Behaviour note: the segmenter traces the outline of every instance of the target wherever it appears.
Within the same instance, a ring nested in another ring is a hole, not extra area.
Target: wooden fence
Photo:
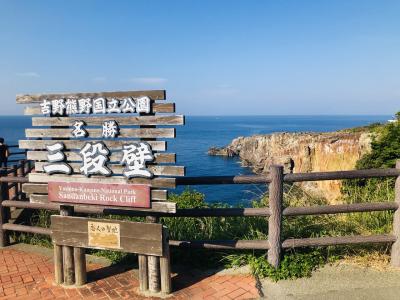
[[[90,214],[108,214],[159,217],[163,216],[172,217],[227,217],[231,216],[244,217],[268,217],[268,240],[235,240],[185,241],[169,240],[170,246],[215,249],[263,249],[268,251],[268,260],[275,268],[279,265],[283,249],[300,247],[376,243],[392,243],[391,264],[400,268],[400,161],[395,168],[389,169],[376,169],[348,171],[283,174],[283,166],[272,166],[268,176],[255,175],[239,176],[182,177],[177,179],[177,185],[241,184],[265,183],[269,185],[269,207],[257,208],[214,208],[192,209],[177,209],[176,214],[164,213],[154,213],[102,208],[94,206],[75,206],[75,212]],[[303,207],[283,207],[283,183],[291,183],[309,181],[354,179],[371,178],[383,178],[386,177],[396,177],[395,192],[395,202],[360,203]],[[393,234],[387,234],[364,236],[349,236],[290,239],[282,239],[282,218],[289,216],[295,216],[366,212],[374,211],[394,211]],[[9,183],[23,183],[28,181],[26,177],[20,176],[2,176],[0,180],[2,191],[0,210],[0,246],[6,246],[10,240],[6,234],[10,231],[15,231],[51,235],[51,230],[47,228],[36,227],[10,223],[8,218],[10,207],[59,211],[61,205],[54,203],[32,203],[19,199],[9,199],[3,189],[8,188]]]
[[[8,145],[8,148],[10,152],[9,155],[8,163],[16,164],[20,164],[21,161],[26,159],[26,155],[27,151],[23,149],[19,149],[19,145]]]

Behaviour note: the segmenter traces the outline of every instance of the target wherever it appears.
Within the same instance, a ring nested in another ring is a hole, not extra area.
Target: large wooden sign
[[[23,191],[29,194],[31,202],[44,202],[51,201],[67,203],[125,207],[165,212],[176,212],[176,204],[167,202],[167,188],[175,188],[175,176],[184,176],[185,171],[184,166],[175,166],[176,156],[172,153],[166,153],[167,143],[164,138],[175,138],[175,129],[167,126],[184,124],[184,116],[174,115],[175,107],[173,103],[161,103],[157,102],[165,99],[165,91],[160,91],[139,91],[60,94],[17,95],[17,103],[32,105],[25,108],[25,115],[41,115],[32,117],[32,128],[26,129],[26,139],[19,142],[20,148],[28,149],[27,158],[35,161],[35,172],[29,175],[29,183],[23,186]],[[117,197],[118,190],[125,189],[130,197]],[[109,194],[102,194],[101,189],[112,189]],[[76,189],[74,193],[65,191]]]
[[[163,256],[163,237],[164,232],[163,225],[154,223],[143,223],[126,221],[99,219],[93,219],[77,217],[69,217],[53,215],[51,219],[52,239],[55,244],[83,248],[107,249],[133,253],[157,256]]]

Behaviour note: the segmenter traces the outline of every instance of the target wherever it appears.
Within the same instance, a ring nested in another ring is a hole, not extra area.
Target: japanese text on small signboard
[[[88,221],[88,245],[92,247],[104,248],[108,248],[119,249],[120,247],[120,224],[116,223],[109,223]]]

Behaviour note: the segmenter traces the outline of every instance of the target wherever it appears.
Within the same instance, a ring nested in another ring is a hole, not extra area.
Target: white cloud
[[[92,81],[99,83],[105,82],[107,79],[107,78],[103,76],[100,76],[92,78]]]
[[[41,76],[38,73],[34,72],[23,72],[19,73],[16,73],[16,76],[23,77],[39,78]]]
[[[162,84],[166,82],[167,82],[167,80],[166,78],[156,77],[131,77],[133,78],[129,78],[128,81],[133,83],[148,84]]]

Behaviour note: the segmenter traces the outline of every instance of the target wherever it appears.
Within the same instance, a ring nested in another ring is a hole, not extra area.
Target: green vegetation
[[[219,251],[195,249],[172,249],[172,261],[178,261],[183,264],[199,268],[237,267],[246,264],[250,265],[253,274],[260,277],[269,277],[274,280],[311,276],[312,271],[325,263],[353,253],[355,247],[330,247],[328,248],[311,248],[292,250],[285,253],[281,265],[276,270],[269,265],[265,257],[266,251]],[[170,228],[171,239],[184,240],[245,239],[266,239],[268,235],[268,223],[267,218],[259,217],[228,217],[224,218],[199,217],[195,218],[162,218],[161,222]],[[306,216],[285,218],[283,225],[283,234],[285,238],[291,237],[296,238],[305,237],[334,236],[352,234],[365,234],[369,232],[379,231],[386,232],[390,230],[391,217],[382,218],[375,224],[375,217],[370,218],[367,214],[350,214],[343,216]],[[326,204],[325,199],[313,197],[297,187],[287,185],[285,189],[285,206],[292,206],[321,205]],[[178,195],[171,195],[170,200],[177,202],[180,208],[196,208],[227,207],[227,205],[209,204],[205,202],[204,195],[192,190],[187,190]],[[115,263],[130,261],[135,257],[129,254],[112,251],[90,250],[92,254],[106,257]],[[51,242],[49,238],[38,235],[26,234],[14,234],[14,238],[21,242],[36,244],[51,247]],[[45,211],[39,211],[32,219],[32,225],[48,227],[50,213]],[[268,197],[262,197],[258,200],[253,202],[253,207],[263,207],[268,205]],[[357,248],[364,251],[377,250],[385,251],[384,246]],[[141,221],[141,218],[128,218],[134,221]],[[110,218],[116,218],[116,216],[106,216]],[[120,216],[118,218],[128,219]]]
[[[380,127],[371,144],[371,152],[365,155],[358,161],[356,166],[358,169],[379,168],[391,168],[395,166],[396,160],[400,158],[400,122],[393,123],[389,123],[382,127]]]
[[[374,132],[385,126],[384,124],[376,122],[377,123],[372,123],[368,125],[351,128],[341,130],[342,132],[353,133],[359,133],[368,132],[366,133]]]
[[[274,280],[278,280],[310,276],[312,272],[320,266],[344,257],[364,256],[371,257],[375,253],[385,254],[389,252],[389,245],[379,244],[378,245],[344,246],[299,249],[287,251],[278,269],[274,269],[267,263],[265,251],[220,251],[193,249],[172,249],[172,260],[196,267],[218,267],[223,266],[236,267],[249,264],[254,275],[260,277],[268,277]],[[374,212],[372,213],[358,213],[331,215],[290,217],[284,218],[283,227],[283,238],[301,238],[331,236],[381,234],[391,232],[393,216],[392,212]],[[207,217],[185,218],[165,218],[160,219],[170,230],[170,238],[176,240],[207,240],[230,239],[266,239],[268,235],[268,223],[267,218],[259,217],[229,217],[221,218]],[[372,130],[376,135],[372,144],[372,151],[360,159],[356,167],[360,169],[369,168],[385,168],[394,166],[396,159],[400,158],[400,122],[383,125],[372,124],[368,130]],[[347,203],[374,202],[379,201],[394,201],[394,179],[371,179],[369,180],[349,180],[344,182],[342,202]],[[286,185],[285,189],[284,206],[307,206],[328,204],[325,199],[311,196],[295,185]],[[205,202],[204,195],[193,190],[188,189],[178,195],[174,194],[170,195],[170,200],[176,202],[180,208],[198,208],[229,207],[225,204],[209,204]],[[14,238],[18,241],[43,245],[51,248],[51,242],[49,238],[30,234],[14,234]],[[132,259],[132,255],[117,252],[92,250],[93,254],[107,257],[115,263]],[[39,211],[32,219],[32,225],[48,227],[49,223],[49,212]],[[268,196],[261,195],[253,203],[253,207],[261,207],[268,206]],[[121,218],[140,222],[144,218],[131,218],[111,216],[105,216],[111,218]],[[396,117],[400,120],[400,112]]]
[[[322,251],[315,250],[308,253],[302,253],[286,254],[283,258],[278,268],[276,269],[269,264],[265,255],[243,254],[230,255],[225,257],[230,266],[239,266],[248,264],[250,267],[254,276],[261,278],[267,277],[275,281],[286,279],[298,278],[311,276],[312,272],[327,261],[321,252]]]

